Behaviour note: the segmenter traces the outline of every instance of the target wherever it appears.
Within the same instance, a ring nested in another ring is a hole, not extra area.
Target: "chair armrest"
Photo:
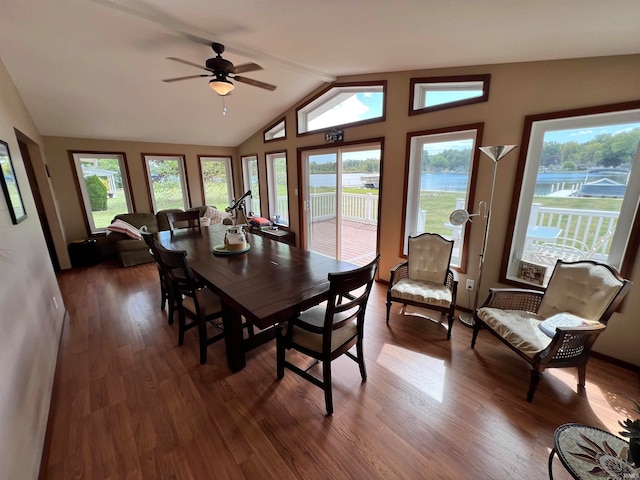
[[[567,327],[557,327],[556,333],[548,347],[537,354],[536,356],[540,361],[545,363],[554,362],[554,363],[567,361],[580,356],[588,356],[591,347],[599,335],[606,329],[606,325],[602,324],[590,325]]]
[[[391,269],[391,273],[390,277],[389,288],[390,288],[397,282],[401,279],[408,277],[408,262],[404,262],[399,264],[398,264]]]
[[[518,310],[536,313],[542,300],[544,293],[536,290],[520,289],[495,289],[491,288],[488,298],[480,308],[484,307],[493,308],[498,308],[504,310]]]
[[[445,282],[445,284],[450,291],[457,291],[458,277],[457,271],[450,269],[448,269],[447,276]]]

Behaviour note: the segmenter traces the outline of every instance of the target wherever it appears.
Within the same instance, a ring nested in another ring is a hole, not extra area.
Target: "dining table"
[[[298,315],[301,311],[323,302],[328,296],[329,286],[328,273],[351,271],[356,265],[253,234],[246,233],[249,249],[241,253],[229,252],[220,253],[228,227],[224,225],[211,225],[200,230],[188,229],[160,232],[156,234],[159,244],[168,249],[186,251],[188,263],[194,274],[210,289],[220,297],[228,367],[235,373],[246,366],[246,352],[274,338],[277,326]],[[245,338],[242,318],[260,330],[255,334],[248,334]]]

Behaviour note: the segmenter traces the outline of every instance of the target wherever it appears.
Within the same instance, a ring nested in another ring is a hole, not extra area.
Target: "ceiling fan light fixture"
[[[222,96],[226,96],[235,88],[232,82],[228,80],[224,79],[213,79],[215,80],[210,80],[209,84],[210,88],[214,90],[217,93]]]

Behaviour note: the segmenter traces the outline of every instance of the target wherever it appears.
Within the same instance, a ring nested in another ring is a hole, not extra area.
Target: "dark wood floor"
[[[547,460],[557,425],[579,421],[617,433],[617,422],[631,410],[621,394],[640,397],[637,374],[593,358],[588,368],[586,395],[576,395],[575,374],[569,370],[551,370],[544,376],[532,405],[524,401],[529,379],[528,366],[485,332],[480,337],[475,350],[470,349],[471,330],[456,322],[451,341],[447,341],[445,327],[418,317],[400,317],[394,305],[390,327],[384,324],[384,284],[376,285],[369,303],[364,341],[369,381],[361,385],[357,365],[344,356],[334,363],[334,415],[326,418],[322,391],[288,371],[281,382],[275,378],[275,344],[267,344],[249,353],[246,370],[231,375],[226,366],[223,342],[209,346],[208,364],[199,366],[196,331],[187,332],[184,346],[177,347],[177,327],[167,325],[165,312],[160,311],[157,272],[153,264],[121,269],[114,262],[61,273],[60,284],[70,317],[64,328],[41,479],[135,479],[166,478],[189,479],[542,479],[547,478]],[[554,465],[557,480],[570,478],[557,459]]]

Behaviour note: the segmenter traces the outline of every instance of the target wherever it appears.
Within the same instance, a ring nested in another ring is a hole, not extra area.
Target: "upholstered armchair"
[[[410,305],[436,311],[446,315],[448,320],[447,339],[450,339],[455,316],[455,309],[457,289],[457,274],[449,268],[454,242],[434,233],[424,233],[408,239],[408,257],[406,262],[396,265],[391,271],[390,281],[387,294],[386,311],[386,323],[389,324],[390,311],[392,302],[403,303],[401,313],[405,314],[406,306]]]
[[[495,336],[523,359],[531,365],[531,376],[527,400],[531,402],[544,369],[554,367],[576,367],[578,372],[578,388],[583,389],[585,385],[586,367],[592,346],[598,337],[605,329],[609,320],[631,287],[631,282],[622,278],[614,269],[607,265],[588,260],[573,262],[558,260],[545,292],[522,289],[491,289],[488,299],[475,313],[471,347],[475,347],[479,331],[485,329]]]

